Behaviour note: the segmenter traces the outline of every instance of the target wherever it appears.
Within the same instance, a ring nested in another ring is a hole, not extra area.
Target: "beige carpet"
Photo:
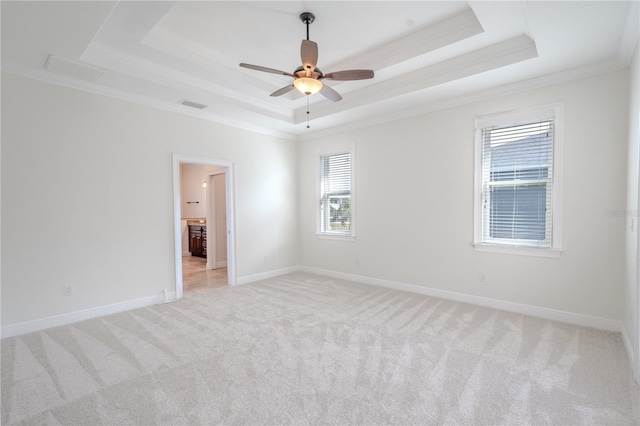
[[[243,286],[211,290],[189,295],[178,302],[141,309],[2,340],[2,424],[61,424],[82,425],[105,424],[297,424],[480,424],[637,424],[638,388],[632,383],[629,363],[618,334],[573,326],[429,297],[298,273]]]

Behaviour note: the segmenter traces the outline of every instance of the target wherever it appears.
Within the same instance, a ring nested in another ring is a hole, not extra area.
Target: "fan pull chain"
[[[307,118],[307,128],[310,128],[310,119],[309,102],[309,95],[306,96],[307,104],[307,112],[306,110]]]

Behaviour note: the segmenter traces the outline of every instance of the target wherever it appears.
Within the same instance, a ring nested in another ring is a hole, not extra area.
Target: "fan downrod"
[[[309,40],[309,25],[315,20],[315,16],[313,13],[309,12],[304,12],[300,14],[300,18],[302,22],[306,25],[306,39]]]

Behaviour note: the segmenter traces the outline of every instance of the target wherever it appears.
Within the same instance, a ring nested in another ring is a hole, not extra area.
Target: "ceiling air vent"
[[[45,65],[45,69],[56,74],[64,76],[77,78],[85,81],[96,82],[104,72],[104,70],[99,68],[86,65],[78,62],[64,59],[50,54]]]
[[[201,104],[193,101],[187,100],[186,99],[182,101],[181,100],[180,104],[194,108],[201,109],[203,109],[207,107],[208,105]]]

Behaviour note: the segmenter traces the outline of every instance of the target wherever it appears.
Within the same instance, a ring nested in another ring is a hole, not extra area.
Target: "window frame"
[[[325,239],[351,241],[355,241],[355,214],[356,210],[355,193],[355,150],[353,145],[342,145],[324,149],[317,152],[315,157],[316,165],[316,196],[315,200],[316,204],[315,210],[316,214],[316,236],[320,239]],[[351,185],[350,194],[350,208],[351,212],[350,219],[350,230],[348,233],[344,232],[332,232],[322,231],[322,211],[321,204],[323,195],[321,192],[321,157],[326,156],[345,154],[350,153],[351,160],[350,181]]]
[[[562,181],[564,118],[564,103],[555,103],[555,104],[488,115],[475,118],[474,165],[474,232],[473,245],[476,251],[483,252],[559,258],[563,251],[562,244]],[[482,156],[483,144],[483,130],[492,127],[517,125],[543,119],[552,119],[554,127],[552,157],[551,197],[552,212],[551,217],[551,247],[538,247],[526,244],[506,244],[495,241],[483,241],[483,216],[482,212],[483,194],[483,160]]]

